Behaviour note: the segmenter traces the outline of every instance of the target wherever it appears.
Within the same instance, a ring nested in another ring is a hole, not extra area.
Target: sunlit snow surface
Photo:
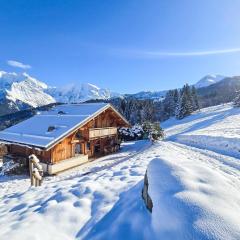
[[[238,140],[239,109],[232,109],[230,105],[225,105],[202,110],[201,112],[180,121],[170,120],[162,125],[166,128],[167,139],[152,145],[147,141],[142,141],[125,143],[119,153],[103,157],[95,161],[72,170],[67,171],[58,176],[46,178],[42,187],[34,189],[29,187],[30,183],[28,177],[0,177],[0,240],[29,239],[105,239],[165,239],[240,239],[240,164],[235,152],[228,148],[223,151],[211,139],[206,145],[208,149],[204,149],[203,144],[195,145],[189,139],[195,139],[196,131],[202,131],[200,135],[211,136],[211,131],[219,129],[219,136],[225,139],[233,136]],[[153,211],[151,215],[146,209],[141,197],[141,192],[143,185],[143,177],[148,165],[149,193],[153,201]],[[191,135],[191,131],[193,135],[183,142],[178,142],[180,135]],[[222,125],[226,126],[224,131]]]
[[[163,123],[162,127],[166,129],[165,133],[170,141],[171,140],[187,144],[192,146],[199,147],[205,149],[214,150],[228,155],[233,156],[240,158],[240,108],[232,108],[232,104],[227,104],[223,105],[220,105],[203,109],[199,112],[197,112],[191,116],[179,121],[175,119],[171,119]]]

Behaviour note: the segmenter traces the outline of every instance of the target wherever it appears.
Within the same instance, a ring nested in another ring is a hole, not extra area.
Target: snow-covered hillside
[[[224,79],[225,78],[227,77],[221,75],[217,75],[209,74],[211,75],[207,75],[201,79],[194,85],[196,88],[200,88],[209,86],[218,82]]]
[[[0,240],[29,239],[63,240],[74,239],[138,239],[142,240],[173,239],[223,239],[240,239],[240,229],[239,225],[240,211],[240,161],[236,149],[228,146],[218,148],[223,143],[234,138],[238,145],[240,139],[239,135],[240,127],[239,123],[240,109],[234,109],[228,104],[205,109],[189,117],[179,121],[171,119],[164,123],[167,139],[151,145],[148,141],[131,142],[123,144],[121,151],[65,172],[57,176],[45,178],[43,186],[38,188],[30,188],[30,181],[27,176],[15,177],[0,177]],[[148,212],[141,197],[141,192],[143,185],[143,178],[148,165],[149,193],[153,201],[153,213]],[[206,136],[204,142],[197,142],[200,136]],[[213,141],[212,137],[218,137],[217,142]],[[182,140],[181,136],[190,136]]]
[[[167,128],[165,132],[169,139],[171,140],[206,149],[214,150],[237,157],[240,157],[240,108],[232,108],[232,103],[227,104],[215,106],[203,109],[201,111],[194,114],[180,121],[173,119],[171,119],[163,123],[163,128]]]

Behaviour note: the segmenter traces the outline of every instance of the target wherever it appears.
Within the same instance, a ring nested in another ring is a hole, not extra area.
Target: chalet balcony
[[[117,133],[117,128],[115,127],[107,127],[105,128],[93,128],[89,129],[89,139],[91,139],[103,137],[114,135],[118,134]]]

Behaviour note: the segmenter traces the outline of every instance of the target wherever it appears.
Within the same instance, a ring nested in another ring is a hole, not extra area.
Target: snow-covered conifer
[[[236,97],[233,102],[234,107],[240,107],[240,92],[238,92]]]
[[[198,98],[196,89],[193,85],[191,91],[193,102],[193,110],[195,111],[200,109]]]

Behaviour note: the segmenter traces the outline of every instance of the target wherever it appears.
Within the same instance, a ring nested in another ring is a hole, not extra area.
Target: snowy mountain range
[[[115,97],[130,97],[138,99],[150,99],[159,100],[163,99],[167,91],[143,91],[133,94],[128,94],[122,95],[118,93],[114,93],[107,89],[101,88],[89,83],[83,83],[78,85],[74,84],[63,87],[52,87],[32,77],[26,73],[20,73],[20,74],[2,71],[0,71],[0,115],[13,112],[31,107],[36,107],[46,105],[57,102],[69,103],[82,102],[94,99],[101,99],[106,100]],[[221,75],[207,75],[198,81],[194,86],[200,89],[220,82],[226,77]]]
[[[58,88],[56,87],[48,87],[47,91],[46,92],[50,95],[58,102],[70,103],[77,102],[82,102],[93,99],[109,99],[113,97],[119,97],[120,95],[121,94],[114,93],[107,89],[101,88],[89,83],[83,83],[79,85],[76,85],[72,84],[67,86]]]
[[[8,113],[13,112],[24,109],[30,107],[36,107],[58,102],[70,103],[75,102],[83,102],[92,99],[108,99],[114,97],[119,97],[121,94],[114,93],[107,89],[103,89],[96,86],[92,84],[85,83],[78,85],[70,85],[60,88],[48,86],[48,85],[32,77],[26,73],[16,74],[18,73],[11,73],[3,71],[0,71],[0,104],[2,109],[0,109],[0,115],[1,112],[5,113],[4,109],[8,108],[10,110],[6,112]]]

